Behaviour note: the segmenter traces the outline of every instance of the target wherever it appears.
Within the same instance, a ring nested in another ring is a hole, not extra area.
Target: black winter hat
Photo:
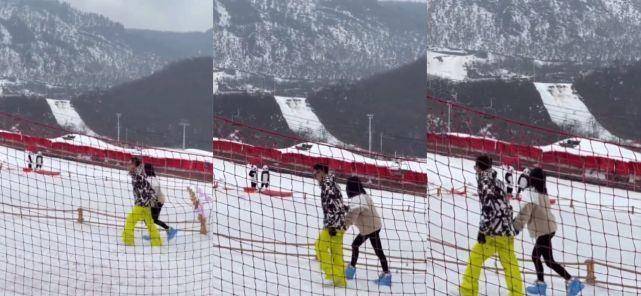
[[[314,171],[321,171],[325,173],[326,174],[328,174],[329,170],[329,167],[325,164],[317,163],[317,164],[313,166]]]
[[[131,162],[136,166],[140,166],[142,164],[142,160],[139,157],[135,156],[131,158]]]
[[[491,168],[492,166],[492,159],[487,155],[484,154],[477,157],[476,160],[475,166],[479,169],[483,171],[484,171]]]
[[[153,165],[147,163],[145,164],[144,165],[144,170],[146,175],[149,176],[156,176],[154,167],[153,166]]]
[[[543,193],[547,193],[546,184],[546,174],[541,168],[537,167],[533,169],[532,169],[529,174],[529,185],[533,187],[539,192]]]
[[[363,185],[358,177],[354,176],[347,178],[346,188],[346,192],[349,198],[362,194],[367,194],[365,190]]]

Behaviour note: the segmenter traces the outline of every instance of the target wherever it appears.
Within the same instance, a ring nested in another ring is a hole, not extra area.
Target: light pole
[[[188,124],[187,120],[183,119],[179,124],[180,125],[183,127],[182,147],[184,150],[186,147],[186,127],[189,126],[189,122]]]
[[[120,117],[123,115],[120,113],[116,113],[117,119],[117,141],[120,142]]]
[[[371,154],[372,138],[372,121],[374,114],[367,114],[368,119],[369,123],[369,139],[368,144],[369,142],[368,149],[368,150]]]
[[[447,104],[448,110],[447,125],[447,129],[448,133],[451,133],[451,102],[448,102]]]

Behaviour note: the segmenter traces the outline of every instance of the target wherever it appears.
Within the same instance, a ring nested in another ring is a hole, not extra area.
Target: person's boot
[[[350,264],[347,268],[345,274],[347,279],[351,280],[354,279],[356,270],[356,268]]]
[[[167,237],[168,241],[173,239],[176,235],[178,231],[178,230],[171,227],[167,230]]]
[[[567,295],[570,296],[575,296],[579,294],[583,289],[586,286],[577,278],[572,278],[567,284]]]
[[[384,286],[391,286],[391,274],[388,272],[384,273],[382,273],[377,280],[374,281],[379,285]]]
[[[545,282],[537,281],[532,285],[527,287],[526,291],[528,295],[536,295],[545,296],[546,294],[547,285]]]

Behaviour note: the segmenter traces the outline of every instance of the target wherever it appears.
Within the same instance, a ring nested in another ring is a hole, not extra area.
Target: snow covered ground
[[[326,129],[312,109],[310,105],[307,103],[306,98],[298,97],[275,96],[275,99],[290,129],[300,135],[308,136],[312,139],[333,144],[340,144],[341,142],[336,138]]]
[[[62,100],[46,99],[47,102],[58,124],[63,128],[67,129],[71,131],[94,136],[98,135],[90,129],[85,123],[77,112],[69,100]]]
[[[584,135],[588,135],[605,140],[617,140],[617,137],[612,134],[602,126],[582,101],[580,96],[574,90],[572,84],[564,83],[535,83],[535,86],[553,122],[559,126],[565,128],[572,128],[574,132]]]
[[[550,196],[558,201],[553,210],[557,218],[559,228],[553,241],[556,249],[554,256],[558,262],[578,263],[590,259],[639,272],[641,244],[638,239],[641,234],[640,213],[631,214],[632,207],[638,208],[641,204],[641,193],[593,185],[553,178],[548,178],[547,184]],[[428,257],[438,257],[455,261],[459,263],[440,263],[428,277],[428,287],[446,292],[435,295],[444,295],[450,291],[455,291],[466,266],[459,261],[468,259],[468,252],[457,248],[470,248],[475,241],[480,211],[478,200],[474,195],[476,184],[473,168],[473,161],[437,155],[428,155],[427,163],[430,168],[431,193],[438,185],[447,188],[460,188],[467,184],[468,192],[467,197],[446,195],[441,198],[432,197],[428,199],[428,214],[429,222],[428,236],[437,240],[429,242]],[[636,286],[640,284],[638,275],[596,264],[596,276],[598,281]],[[534,268],[529,258],[534,242],[526,232],[519,235],[515,245],[522,272],[533,272]],[[503,276],[485,270],[480,293],[486,295],[507,295]],[[603,284],[596,287],[587,286],[582,295],[637,295],[638,290],[611,286],[607,290]],[[565,295],[564,281],[555,275],[545,277],[553,291],[552,295]],[[586,276],[586,266],[565,266],[572,275]],[[535,279],[535,275],[525,274],[525,283],[532,283]],[[493,258],[485,264],[490,267],[501,266]],[[522,206],[516,201],[511,201],[516,212]],[[499,168],[499,176],[503,173]]]
[[[161,233],[164,246],[154,249],[140,237],[145,232],[141,227],[136,232],[136,247],[130,247],[123,245],[121,238],[125,217],[133,205],[133,201],[129,177],[125,171],[112,169],[57,159],[45,158],[45,170],[61,171],[61,176],[53,177],[22,173],[25,156],[22,151],[0,147],[0,158],[3,162],[0,179],[0,295],[111,295],[115,294],[138,295],[213,295],[216,250],[212,248],[213,235],[205,236],[198,233],[198,227],[186,187],[212,194],[211,185],[182,179],[160,177],[160,181],[168,199],[159,218],[180,230],[176,238],[167,244],[165,234]],[[83,207],[85,223],[77,223],[77,211],[79,207]],[[206,212],[212,216],[210,206]]]
[[[140,238],[144,230],[137,230],[136,247],[125,247],[120,239],[124,217],[132,205],[130,184],[126,172],[56,159],[46,159],[45,168],[62,172],[58,178],[22,173],[24,152],[0,147],[3,164],[0,176],[0,294],[53,294],[256,295],[299,295],[303,294],[330,295],[398,294],[439,295],[456,290],[468,253],[453,247],[468,248],[476,236],[479,211],[474,191],[475,183],[471,161],[429,154],[425,165],[430,178],[430,189],[469,186],[468,196],[423,197],[368,189],[383,217],[384,225],[381,235],[393,275],[392,288],[378,287],[371,282],[379,271],[378,261],[367,243],[362,246],[356,281],[350,281],[347,289],[322,285],[319,265],[314,258],[313,244],[322,224],[318,185],[309,178],[272,172],[272,189],[293,191],[293,197],[284,199],[244,193],[242,188],[247,186],[247,166],[215,159],[215,174],[220,184],[213,192],[209,184],[171,178],[160,178],[170,198],[160,217],[183,230],[176,239],[159,248],[152,248]],[[629,212],[630,207],[641,207],[641,194],[633,192],[550,178],[547,186],[556,201],[555,210],[560,225],[554,243],[560,250],[554,254],[559,262],[582,262],[588,258],[637,271],[641,265],[640,247],[641,216]],[[186,190],[187,185],[205,191],[215,199],[208,206],[210,236],[200,236]],[[640,280],[630,273],[596,265],[597,280],[638,286]],[[481,286],[484,295],[506,295],[501,274],[486,269]],[[524,271],[534,271],[529,256],[532,240],[521,233],[515,246]],[[636,295],[637,290],[612,287],[606,289],[602,286],[586,288],[584,295]],[[554,290],[551,295],[565,295],[563,284],[557,277],[547,277]],[[76,222],[78,207],[98,211],[104,215],[85,211],[85,223]],[[348,248],[356,233],[350,228],[343,239]],[[568,266],[571,273],[585,276],[585,267]],[[532,274],[526,274],[523,281],[531,282],[534,278]],[[487,263],[488,267],[496,266],[492,258]],[[351,253],[346,249],[344,257],[347,261]],[[71,211],[46,211],[41,208]],[[520,206],[514,201],[515,211]]]
[[[379,271],[379,264],[368,243],[360,258],[356,281],[350,281],[347,288],[334,288],[322,284],[319,263],[315,261],[313,245],[322,224],[318,185],[309,178],[277,173],[272,173],[272,188],[294,192],[294,197],[283,199],[244,193],[241,188],[248,186],[246,166],[215,159],[215,173],[221,185],[215,190],[215,232],[223,234],[217,238],[220,254],[216,265],[219,269],[215,274],[218,290],[240,294],[267,294],[274,295],[297,294],[334,295],[398,294],[443,295],[456,290],[469,253],[457,248],[467,248],[475,241],[479,216],[478,201],[473,194],[476,182],[471,169],[474,164],[470,161],[428,154],[427,166],[431,192],[440,185],[446,188],[469,186],[468,196],[424,197],[367,189],[381,212],[384,226],[381,235],[393,274],[393,284],[391,288],[378,287],[371,282]],[[638,214],[629,214],[629,208],[641,206],[641,194],[627,191],[550,178],[549,183],[550,194],[557,200],[555,213],[559,218],[560,224],[555,241],[559,251],[555,254],[558,261],[580,263],[589,258],[634,270],[641,264],[638,238],[641,233]],[[634,275],[597,265],[596,270],[597,280],[636,286],[639,282]],[[483,295],[507,295],[505,289],[498,288],[504,277],[488,269],[484,273],[482,291]],[[529,258],[533,244],[530,238],[522,234],[517,238],[516,249],[524,271],[533,272],[534,268]],[[585,288],[583,295],[634,295],[638,290],[612,287],[608,290],[602,286]],[[565,295],[564,282],[556,278],[548,278],[553,290],[550,295]],[[344,259],[348,260],[351,253],[349,246],[355,235],[354,229],[349,229],[344,238],[345,250]],[[568,266],[570,273],[586,276],[585,267]],[[526,274],[523,279],[527,283],[534,281],[534,274]],[[496,265],[492,258],[487,263],[488,268]],[[515,211],[520,205],[514,200]]]

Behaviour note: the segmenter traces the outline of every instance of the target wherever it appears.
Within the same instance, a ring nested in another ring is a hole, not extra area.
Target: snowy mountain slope
[[[415,60],[424,53],[426,33],[425,20],[425,3],[380,2],[369,0],[348,1],[306,0],[279,1],[265,0],[215,0],[214,5],[214,39],[215,65],[226,68],[262,73],[282,78],[297,78],[329,80],[360,77],[385,70]]]
[[[290,129],[310,140],[325,142],[332,144],[339,144],[342,143],[326,130],[326,129],[312,109],[305,98],[299,97],[294,97],[274,96],[275,99]]]
[[[186,130],[186,140],[188,146],[201,149],[211,148],[213,105],[212,95],[213,91],[211,58],[198,58],[182,60],[168,65],[148,76],[115,86],[105,90],[86,92],[72,100],[74,106],[83,119],[96,133],[113,139],[117,138],[116,113],[121,113],[121,139],[128,139],[155,146],[178,147],[182,146],[182,127],[178,124],[183,120],[187,119],[190,125]]]
[[[628,139],[641,139],[641,121],[639,115],[641,112],[641,87],[639,87],[639,81],[641,81],[641,62],[637,62],[629,65],[617,65],[591,71],[576,78],[573,82],[573,87],[581,94],[582,100],[591,111],[604,126],[610,131],[621,138]]]
[[[427,50],[427,74],[433,76],[451,80],[457,82],[473,79],[494,79],[498,78],[503,79],[525,78],[531,74],[531,66],[527,65],[525,71],[523,65],[524,61],[518,58],[496,55],[491,53],[469,52],[460,50],[444,49]]]
[[[580,96],[573,88],[572,84],[564,83],[535,83],[535,87],[541,96],[541,99],[547,110],[553,122],[563,129],[572,131],[578,134],[608,140],[616,140],[617,138],[601,125],[583,102]]]
[[[62,88],[68,88],[68,92],[91,89],[95,87],[102,88],[149,74],[171,61],[182,58],[211,54],[211,34],[203,33],[175,33],[125,29],[122,25],[97,14],[81,12],[58,0],[0,0],[0,77],[22,80],[26,82],[38,82]],[[25,88],[50,96],[61,91],[25,85]]]
[[[80,116],[73,106],[70,101],[66,100],[62,100],[46,99],[51,111],[57,122],[62,128],[75,132],[92,136],[98,135],[90,129],[85,123]]]
[[[62,4],[56,1],[36,1],[9,0],[0,2],[0,32],[4,32],[5,42],[0,45],[0,76],[10,76],[25,80],[36,80],[63,85],[83,85],[96,86],[111,82],[127,80],[149,72],[163,64],[162,60],[155,54],[143,55],[134,51],[125,41],[122,36],[126,31],[120,24],[114,23],[99,15],[83,13],[73,9],[67,4]]]
[[[608,63],[616,61],[637,61],[641,50],[641,6],[638,1],[586,0],[550,0],[542,1],[520,0],[510,1],[509,4],[486,0],[431,0],[428,4],[428,46],[484,51],[513,56],[520,56],[551,61],[573,61],[577,63]]]

